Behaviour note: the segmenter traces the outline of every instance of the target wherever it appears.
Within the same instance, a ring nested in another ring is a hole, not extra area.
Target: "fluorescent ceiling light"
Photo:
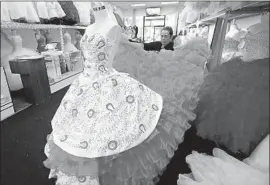
[[[165,5],[172,4],[178,4],[180,2],[161,2],[161,4]]]
[[[147,5],[145,4],[131,4],[130,6],[136,7],[145,6]]]

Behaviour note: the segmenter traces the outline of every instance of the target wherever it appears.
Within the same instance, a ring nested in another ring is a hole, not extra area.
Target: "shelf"
[[[269,10],[269,2],[260,2],[256,1],[258,2],[248,2],[240,7],[238,7],[233,10],[232,10],[229,8],[225,9],[210,16],[205,17],[199,20],[194,23],[188,24],[187,27],[190,28],[198,25],[205,24],[210,24],[216,21],[217,18],[221,18],[227,15],[228,13],[228,20],[231,20],[237,18],[244,18],[252,16],[259,15],[265,10]]]
[[[88,27],[86,26],[75,26],[61,25],[45,24],[38,24],[24,23],[12,22],[8,22],[2,21],[1,24],[1,28],[14,29],[61,29],[59,28],[66,29],[85,29]]]
[[[2,106],[1,107],[1,111],[0,115],[1,113],[0,121],[2,121],[7,118],[15,114],[14,107],[13,108],[13,104],[14,103],[10,102]]]
[[[83,71],[72,71],[70,72],[69,72],[62,74],[62,78],[52,84],[50,84],[51,93],[54,93],[64,88],[65,87],[70,85],[82,72]]]

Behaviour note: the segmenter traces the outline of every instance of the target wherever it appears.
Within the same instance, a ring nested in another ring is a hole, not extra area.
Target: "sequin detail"
[[[107,110],[112,111],[115,109],[115,108],[112,103],[108,103],[106,106]]]
[[[78,177],[78,181],[81,183],[84,183],[86,181],[86,177]]]
[[[130,104],[134,103],[135,99],[134,96],[130,95],[126,97],[126,102]]]
[[[111,150],[115,150],[117,147],[117,142],[115,141],[110,141],[108,145],[108,148]]]
[[[86,149],[88,146],[88,142],[86,141],[84,141],[80,143],[80,147],[84,149]]]
[[[90,119],[94,116],[95,112],[93,109],[90,109],[87,114],[89,119]]]
[[[158,111],[159,109],[157,105],[153,104],[152,106],[153,110]]]

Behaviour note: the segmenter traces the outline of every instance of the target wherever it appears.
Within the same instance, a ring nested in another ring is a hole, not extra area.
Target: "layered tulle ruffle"
[[[220,146],[224,146],[234,153],[240,152],[248,155],[269,132],[269,59],[255,60],[251,63],[246,63],[238,59],[234,59],[223,64],[218,68],[210,73],[204,80],[199,92],[199,103],[196,109],[197,119],[197,134],[202,137],[216,142]]]
[[[115,185],[122,185],[129,184],[127,185],[151,184],[155,178],[163,172],[173,155],[178,146],[183,140],[184,133],[190,126],[188,123],[189,120],[194,120],[195,116],[187,110],[180,110],[176,107],[174,105],[165,103],[163,111],[158,125],[148,139],[138,146],[117,155],[116,155],[94,159],[82,158],[71,155],[62,150],[57,145],[53,144],[52,135],[49,136],[47,144],[45,148],[45,152],[48,158],[44,163],[46,167],[53,170],[55,174],[63,173],[70,177],[74,176],[78,177],[93,178],[99,176],[100,185],[114,184]]]

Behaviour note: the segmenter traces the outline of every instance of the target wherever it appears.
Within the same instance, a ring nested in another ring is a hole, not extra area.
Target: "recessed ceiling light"
[[[135,7],[146,6],[146,4],[132,4],[129,6]]]
[[[161,2],[162,5],[177,4],[180,2]]]

